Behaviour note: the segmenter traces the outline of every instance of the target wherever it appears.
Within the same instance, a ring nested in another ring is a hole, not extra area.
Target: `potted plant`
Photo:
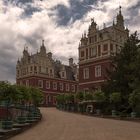
[[[96,91],[93,95],[93,99],[96,103],[96,113],[97,115],[101,115],[101,110],[103,106],[103,104],[104,104],[106,100],[106,96],[105,96],[104,92],[100,91]]]
[[[129,96],[129,104],[132,109],[131,116],[133,118],[135,118],[137,114],[136,110],[137,112],[137,108],[140,104],[140,92],[136,91],[133,91]]]
[[[76,92],[75,99],[75,100],[77,104],[77,108],[78,112],[83,112],[83,105],[81,103],[84,99],[84,93],[82,92],[78,92],[77,94]]]
[[[117,111],[119,103],[120,105],[121,99],[121,94],[119,92],[115,92],[111,94],[110,97],[110,101],[113,105],[112,113],[112,117],[116,117],[117,115]]]

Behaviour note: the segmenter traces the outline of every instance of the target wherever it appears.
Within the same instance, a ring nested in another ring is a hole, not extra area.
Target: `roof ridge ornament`
[[[42,46],[44,46],[44,38],[42,41]]]

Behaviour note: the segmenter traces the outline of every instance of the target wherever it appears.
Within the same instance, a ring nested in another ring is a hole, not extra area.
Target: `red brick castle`
[[[29,55],[28,50],[24,48],[22,59],[18,60],[16,70],[17,68],[17,74],[16,76],[17,80],[17,84],[22,85],[38,87],[43,91],[44,95],[44,106],[54,106],[56,101],[55,100],[57,94],[64,93],[75,93],[78,91],[89,91],[100,90],[103,83],[105,83],[107,79],[107,69],[110,69],[111,60],[111,56],[119,52],[121,47],[123,46],[127,39],[129,35],[129,31],[124,25],[124,19],[121,10],[121,6],[116,18],[116,22],[113,21],[112,25],[106,28],[105,23],[103,29],[99,30],[96,23],[93,18],[91,21],[91,25],[89,26],[88,33],[83,35],[80,41],[79,50],[79,68],[77,68],[77,65],[73,63],[73,59],[71,57],[69,60],[69,65],[64,65],[59,61],[53,59],[51,52],[46,53],[46,49],[43,41],[40,47],[40,51],[33,55]]]
[[[89,27],[87,36],[86,33],[82,36],[79,47],[79,90],[89,91],[93,91],[99,89],[101,89],[102,84],[106,81],[107,77],[107,69],[110,69],[111,57],[111,56],[120,51],[120,48],[123,46],[129,35],[129,31],[128,29],[124,27],[124,19],[122,15],[121,8],[121,6],[119,12],[117,15],[116,20],[116,24],[113,20],[113,24],[109,27],[106,27],[104,23],[104,29],[99,30],[95,21],[92,18],[91,24]]]
[[[78,79],[77,74],[78,72],[77,65],[73,63],[73,59],[71,57],[69,60],[69,65],[65,65],[60,62],[61,61],[55,60],[53,59],[52,54],[51,52],[46,53],[46,49],[44,43],[44,41],[42,41],[42,44],[40,48],[40,52],[38,52],[35,54],[31,55],[29,54],[27,49],[24,49],[22,58],[21,59],[17,61],[16,72],[17,75],[16,76],[17,83],[18,85],[22,85],[29,86],[38,87],[43,91],[44,95],[44,105],[47,106],[54,106],[56,102],[56,95],[60,93],[75,93],[77,92],[78,84]]]

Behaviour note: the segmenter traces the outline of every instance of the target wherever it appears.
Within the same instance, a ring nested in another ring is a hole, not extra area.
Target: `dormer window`
[[[62,72],[61,73],[62,78],[65,78],[65,72],[64,71]]]
[[[53,69],[50,69],[50,76],[53,76]]]

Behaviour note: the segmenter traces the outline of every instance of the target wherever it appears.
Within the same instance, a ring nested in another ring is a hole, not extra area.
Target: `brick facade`
[[[74,63],[72,58],[69,59],[69,65],[65,65],[60,62],[61,61],[55,60],[53,59],[52,54],[53,53],[46,53],[46,49],[44,45],[44,40],[40,48],[40,52],[35,53],[37,54],[29,55],[27,48],[23,50],[23,57],[17,62],[16,73],[17,84],[20,85],[31,86],[40,88],[44,94],[44,100],[43,102],[44,106],[55,106],[56,100],[56,95],[63,93],[76,93],[78,89],[78,69],[76,64]]]
[[[117,15],[115,24],[113,20],[113,22],[112,26],[106,27],[105,24],[103,29],[99,29],[98,30],[97,25],[93,18],[92,20],[88,30],[88,34],[84,33],[80,41],[79,48],[79,90],[84,91],[93,91],[99,89],[101,89],[101,87],[107,80],[108,76],[107,69],[109,70],[113,69],[111,67],[111,55],[117,55],[115,54],[120,52],[121,46],[122,48],[127,39],[129,35],[129,31],[128,29],[124,27],[124,20],[121,11],[121,6],[119,12]]]

